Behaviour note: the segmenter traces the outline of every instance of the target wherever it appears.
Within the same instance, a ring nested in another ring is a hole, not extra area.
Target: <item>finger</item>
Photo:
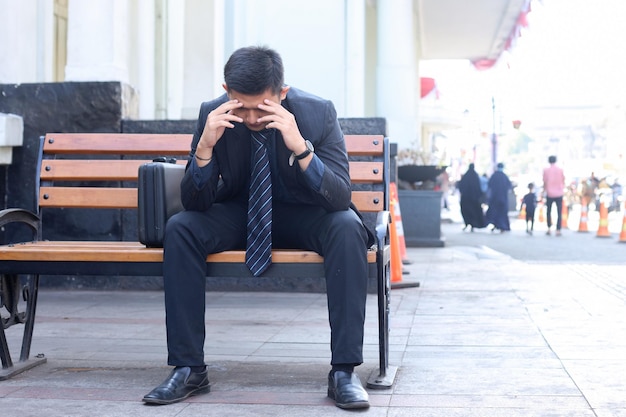
[[[258,104],[258,108],[264,111],[275,113],[277,113],[281,111],[286,111],[283,106],[279,103],[277,103],[266,98],[263,102]]]
[[[209,126],[213,129],[216,129],[222,127],[234,128],[234,124],[230,122],[227,120],[218,120],[220,121],[215,121]]]
[[[216,132],[216,133],[221,130],[223,133],[223,130],[227,128],[231,129],[235,127],[235,126],[232,122],[225,120],[219,120],[221,121],[216,121],[210,124],[209,126],[209,130],[212,131]]]
[[[220,113],[225,113],[240,107],[244,104],[235,99],[226,102],[217,107],[218,108],[214,109]]]
[[[210,112],[208,116],[211,118],[229,114],[234,110],[239,108],[244,104],[236,100],[231,100],[222,104]]]
[[[207,120],[208,123],[211,124],[223,121],[231,122],[235,122],[242,123],[243,119],[235,114],[229,111],[225,113],[212,112],[208,115]]]
[[[229,113],[227,114],[222,115],[217,119],[220,121],[235,122],[239,123],[243,123],[243,118],[231,113]]]

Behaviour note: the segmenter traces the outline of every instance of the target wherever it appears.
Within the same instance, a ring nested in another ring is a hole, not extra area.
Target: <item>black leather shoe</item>
[[[142,398],[145,403],[163,405],[178,402],[191,396],[209,392],[210,388],[207,369],[200,373],[192,372],[190,367],[177,367],[172,372],[168,378],[162,383]]]
[[[328,379],[328,397],[336,401],[336,406],[343,409],[360,409],[369,408],[368,394],[363,387],[357,374],[353,372],[336,371],[329,373]]]

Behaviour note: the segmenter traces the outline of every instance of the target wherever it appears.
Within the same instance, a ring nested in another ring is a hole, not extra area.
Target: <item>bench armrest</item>
[[[376,231],[376,243],[380,251],[385,245],[388,241],[389,231],[391,220],[390,211],[382,211],[377,214],[376,225],[375,227]]]
[[[37,239],[39,239],[41,219],[40,220],[39,216],[29,210],[17,208],[12,208],[8,209],[0,210],[0,227],[3,227],[8,224],[13,223],[21,223],[25,224],[30,227],[33,232],[33,236]]]

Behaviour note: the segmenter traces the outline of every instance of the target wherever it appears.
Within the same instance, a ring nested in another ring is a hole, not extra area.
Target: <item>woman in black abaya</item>
[[[461,178],[457,185],[457,188],[461,194],[460,203],[461,212],[465,225],[463,231],[469,226],[471,231],[475,228],[483,228],[487,226],[481,204],[482,192],[480,184],[480,180],[473,163],[470,163],[467,172]]]
[[[511,182],[507,175],[503,172],[504,165],[498,162],[496,171],[491,176],[488,183],[489,191],[488,209],[486,215],[486,222],[493,225],[492,232],[496,230],[500,230],[500,232],[505,232],[510,230],[510,224],[508,216],[508,200],[509,192],[512,188]]]

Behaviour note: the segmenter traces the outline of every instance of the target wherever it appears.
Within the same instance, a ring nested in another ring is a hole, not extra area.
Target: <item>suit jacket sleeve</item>
[[[322,161],[324,168],[320,189],[314,190],[307,186],[299,167],[296,171],[299,188],[290,188],[291,192],[301,201],[319,205],[330,211],[346,210],[350,207],[351,199],[351,183],[349,175],[349,166],[344,137],[339,125],[335,109],[331,101],[320,99],[295,90],[299,94],[297,100],[288,98],[285,105],[295,116],[302,136],[313,143],[316,157]]]
[[[223,101],[223,96],[211,102],[206,102],[201,105],[195,133],[194,133],[191,145],[190,157],[185,174],[181,183],[181,198],[183,206],[186,210],[205,211],[212,205],[216,198],[219,175],[219,170],[217,166],[213,166],[212,173],[209,179],[202,188],[198,188],[192,177],[192,171],[188,167],[192,163],[193,157],[204,128],[208,114]],[[211,163],[217,164],[216,160]]]

